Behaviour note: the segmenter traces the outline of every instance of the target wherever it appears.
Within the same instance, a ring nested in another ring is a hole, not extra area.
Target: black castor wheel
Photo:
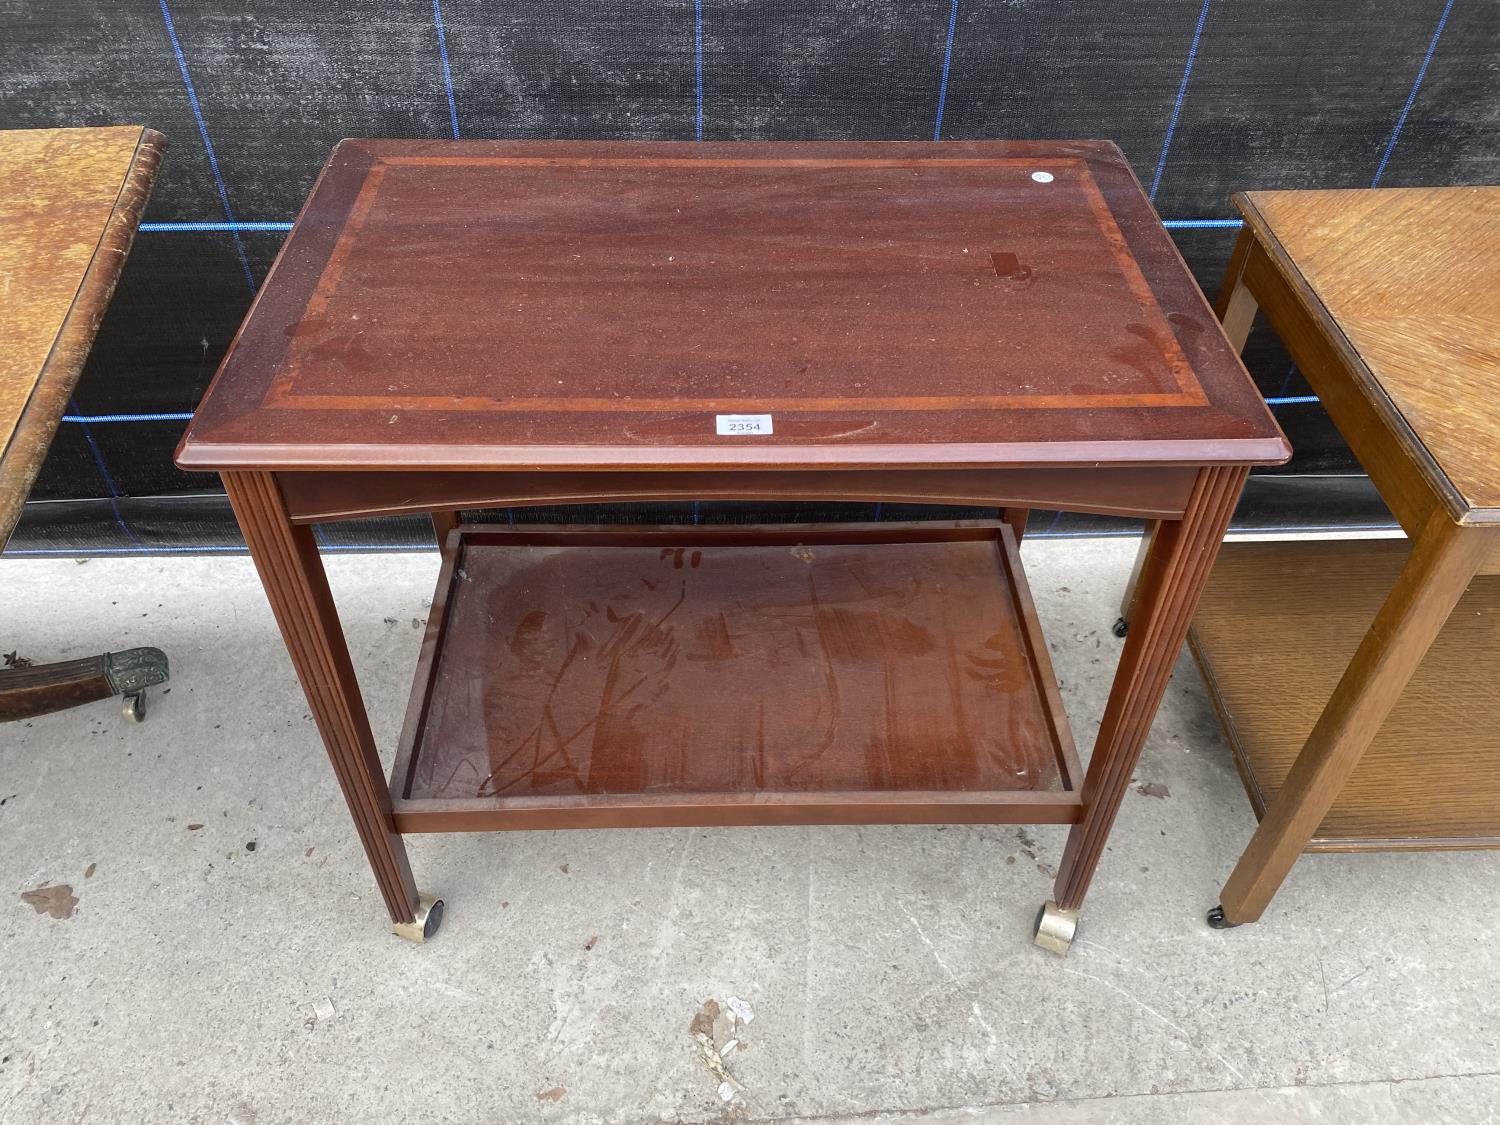
[[[1119,617],[1112,627],[1113,634],[1118,638],[1125,638],[1128,632],[1129,625],[1125,618]]]
[[[1222,905],[1216,905],[1207,914],[1207,924],[1212,928],[1218,930],[1225,930],[1237,927],[1242,924],[1226,920]]]
[[[423,941],[429,940],[436,935],[442,923],[445,906],[443,900],[438,899],[431,905],[423,922]]]

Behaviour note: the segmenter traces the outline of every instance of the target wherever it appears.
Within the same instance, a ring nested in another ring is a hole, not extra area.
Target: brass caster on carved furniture
[[[104,655],[105,674],[111,690],[122,697],[122,712],[128,720],[135,723],[144,722],[147,709],[147,689],[166,683],[169,677],[167,657],[161,650],[153,647],[140,647]]]
[[[1207,924],[1212,928],[1218,930],[1225,930],[1235,928],[1243,923],[1227,921],[1222,905],[1217,905],[1207,913]]]
[[[414,943],[424,943],[436,934],[441,925],[444,909],[444,901],[431,895],[419,894],[417,907],[414,920],[408,923],[394,923],[392,929],[395,934]]]
[[[1118,638],[1122,638],[1126,637],[1129,627],[1128,621],[1123,616],[1118,618],[1112,627],[1112,634]]]
[[[1063,956],[1068,952],[1076,932],[1078,911],[1061,909],[1053,900],[1049,900],[1039,909],[1034,929],[1034,945]]]

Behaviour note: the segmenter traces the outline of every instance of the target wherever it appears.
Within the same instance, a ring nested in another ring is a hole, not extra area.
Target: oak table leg
[[[397,934],[419,942],[436,932],[442,917],[442,902],[417,892],[401,836],[394,829],[390,796],[331,593],[311,528],[290,523],[275,476],[260,472],[222,473],[224,484],[370,862]]]
[[[1243,350],[1258,310],[1258,303],[1244,282],[1245,270],[1255,250],[1255,239],[1248,229],[1243,229],[1237,239],[1225,277],[1213,309],[1231,346],[1239,353]]]
[[[1055,899],[1045,904],[1037,917],[1036,944],[1062,954],[1069,948],[1081,906],[1159,704],[1249,471],[1243,467],[1216,467],[1202,469],[1181,520],[1160,521],[1145,562],[1136,596],[1136,617],[1128,633],[1083,786],[1083,815],[1071,830],[1054,888]]]
[[[1494,539],[1482,530],[1460,528],[1442,510],[1433,513],[1417,536],[1409,558],[1254,835],[1222,891],[1221,905],[1209,914],[1210,924],[1222,928],[1257,920],[1316,831],[1491,548]]]

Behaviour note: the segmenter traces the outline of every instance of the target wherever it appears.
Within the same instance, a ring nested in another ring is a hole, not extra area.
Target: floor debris
[[[713,999],[706,1000],[694,1015],[689,1028],[700,1060],[713,1076],[719,1079],[718,1093],[721,1100],[731,1102],[743,1091],[743,1087],[728,1070],[725,1060],[732,1052],[745,1050],[742,1028],[755,1016],[750,1005],[736,997],[730,997],[723,1006]]]
[[[38,914],[46,914],[57,920],[65,920],[72,917],[79,900],[73,895],[71,885],[47,885],[20,894],[21,900],[32,906]]]
[[[305,1026],[311,1028],[334,1019],[338,1016],[337,1008],[331,998],[324,998],[314,1001],[303,1009]]]

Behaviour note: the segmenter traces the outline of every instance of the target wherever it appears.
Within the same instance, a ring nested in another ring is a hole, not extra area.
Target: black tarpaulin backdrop
[[[0,128],[142,122],[167,134],[170,147],[143,227],[77,393],[11,548],[15,553],[225,547],[236,540],[216,479],[181,473],[170,462],[176,441],[331,146],[343,136],[679,139],[1113,138],[1127,153],[1205,290],[1216,291],[1234,238],[1229,193],[1240,189],[1479,183],[1500,181],[1500,5],[1491,0],[1409,1],[1203,0],[979,3],[974,0],[687,0],[565,5],[522,0],[502,5],[466,0],[264,0],[255,4],[157,0],[0,0]],[[1245,356],[1298,452],[1291,467],[1252,480],[1242,525],[1382,524],[1388,518],[1277,341],[1258,328]],[[889,517],[865,504],[770,513],[762,504],[550,512],[570,519]],[[391,520],[322,529],[330,546],[362,547],[420,541],[419,521]],[[1100,520],[1044,517],[1038,530],[1102,528]]]

